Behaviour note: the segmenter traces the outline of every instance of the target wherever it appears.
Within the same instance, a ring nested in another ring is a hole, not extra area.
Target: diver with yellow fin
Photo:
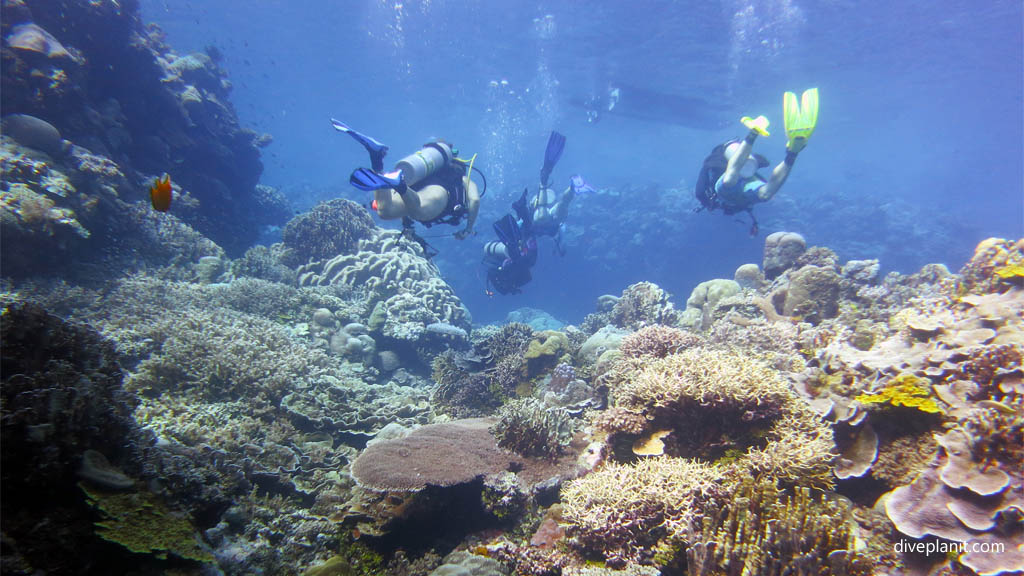
[[[810,88],[803,93],[799,105],[794,92],[785,92],[784,97],[784,121],[787,137],[787,152],[784,160],[775,167],[767,179],[757,171],[770,165],[765,157],[752,153],[753,144],[759,136],[769,136],[769,121],[763,115],[756,118],[744,117],[740,120],[750,131],[743,140],[731,140],[715,147],[703,163],[695,189],[695,195],[702,205],[697,211],[721,209],[729,216],[745,210],[752,217],[751,235],[758,234],[758,225],[752,211],[753,204],[770,200],[779,190],[787,178],[798,155],[805,147],[817,124],[818,108],[818,88]]]
[[[393,171],[385,173],[383,160],[388,150],[387,146],[373,138],[357,132],[339,120],[331,119],[332,126],[340,132],[348,134],[365,148],[370,155],[372,169],[358,168],[350,175],[350,183],[360,190],[373,192],[374,198],[371,206],[383,220],[402,219],[404,231],[422,245],[427,244],[412,231],[414,221],[429,227],[435,224],[448,224],[456,226],[465,219],[465,227],[453,235],[458,239],[462,239],[472,234],[479,208],[480,197],[486,192],[486,180],[480,170],[476,170],[483,180],[484,190],[479,192],[471,176],[476,155],[466,161],[458,157],[458,149],[441,139],[424,144],[422,148],[399,161]]]

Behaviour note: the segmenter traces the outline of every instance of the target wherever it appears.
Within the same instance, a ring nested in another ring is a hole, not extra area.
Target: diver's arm
[[[791,170],[791,164],[786,162],[780,162],[773,170],[769,178],[767,183],[760,187],[757,192],[760,201],[768,201],[776,194],[786,180]]]
[[[458,239],[463,239],[473,233],[474,226],[478,215],[480,200],[479,193],[476,184],[467,176],[463,178],[466,191],[467,213],[467,220],[465,228],[454,235]]]

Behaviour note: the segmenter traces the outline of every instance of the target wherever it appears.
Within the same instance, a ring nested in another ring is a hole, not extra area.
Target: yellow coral
[[[1019,280],[1024,278],[1024,264],[1018,263],[1006,265],[999,268],[997,268],[994,272],[996,276],[1003,280]]]
[[[898,406],[914,408],[927,413],[944,413],[944,411],[933,398],[923,379],[910,374],[901,374],[891,380],[887,386],[880,392],[876,394],[861,394],[854,399],[863,404],[887,404],[893,406]]]

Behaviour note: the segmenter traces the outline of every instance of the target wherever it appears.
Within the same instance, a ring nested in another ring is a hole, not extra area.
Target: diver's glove
[[[473,230],[467,228],[462,230],[461,230],[454,233],[454,237],[459,240],[462,240],[471,235],[475,234]]]
[[[761,115],[756,118],[751,118],[748,116],[744,116],[741,121],[750,131],[745,139],[748,143],[752,144],[758,135],[768,137],[770,134],[768,130],[769,122],[765,116]]]

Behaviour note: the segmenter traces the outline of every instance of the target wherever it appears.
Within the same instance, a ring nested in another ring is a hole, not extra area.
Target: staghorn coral
[[[370,237],[375,225],[363,207],[350,200],[339,198],[318,204],[308,212],[298,215],[287,223],[282,232],[283,244],[287,250],[283,258],[283,263],[292,267],[306,264],[312,261],[321,261],[355,252],[360,240]]]
[[[704,513],[722,502],[728,489],[724,482],[726,469],[695,461],[661,456],[638,461],[634,466],[611,462],[598,470],[564,485],[562,489],[563,520],[569,525],[568,533],[574,546],[586,552],[602,554],[610,566],[623,566],[627,561],[650,560],[649,551],[664,539],[682,535],[692,523]]]
[[[574,427],[567,411],[561,408],[548,408],[541,401],[531,398],[510,401],[503,406],[497,413],[498,422],[491,428],[491,432],[497,440],[498,445],[523,456],[554,457],[562,453],[571,441]]]
[[[820,495],[813,496],[809,488],[796,487],[791,494],[783,495],[772,482],[749,480],[742,483],[731,500],[717,510],[705,516],[689,539],[691,543],[686,551],[688,575],[697,576],[782,576],[788,574],[813,574],[821,576],[872,575],[871,560],[857,553],[856,528],[852,523],[850,504]]]
[[[616,327],[636,330],[648,324],[662,324],[672,326],[679,325],[679,312],[675,310],[674,305],[669,301],[670,295],[655,284],[648,282],[639,282],[626,288],[619,299],[615,303],[611,313],[611,321]]]
[[[776,372],[759,362],[734,353],[694,348],[664,358],[647,361],[635,376],[612,390],[617,405],[628,409],[653,411],[664,409],[678,412],[709,407],[715,410],[732,412],[748,423],[773,418],[780,413],[785,403],[791,399],[791,393]]]
[[[643,328],[623,338],[619,350],[628,358],[638,358],[646,356],[661,358],[701,344],[702,340],[698,335],[677,328],[659,325],[652,325]]]

